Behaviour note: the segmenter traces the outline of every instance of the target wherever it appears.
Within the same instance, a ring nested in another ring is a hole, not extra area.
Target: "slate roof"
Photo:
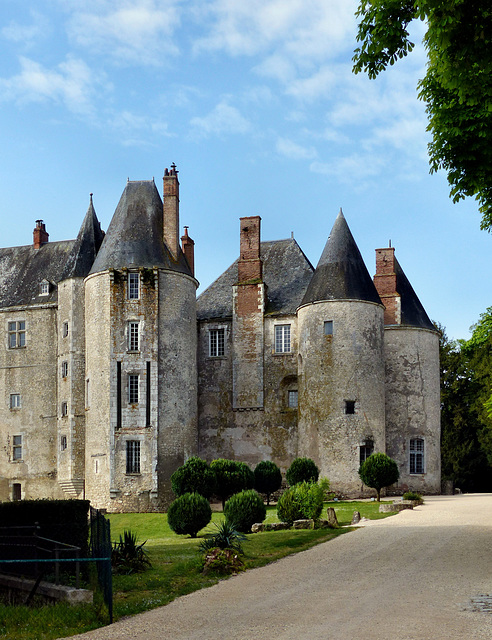
[[[90,204],[83,222],[66,265],[62,279],[74,277],[86,277],[90,270],[93,264],[104,237],[104,232],[102,231],[94,209],[91,195]]]
[[[260,242],[260,256],[263,261],[263,278],[267,288],[267,299],[266,314],[294,314],[301,301],[312,276],[314,269],[294,239]],[[197,314],[199,320],[227,318],[232,317],[232,285],[236,283],[238,278],[238,259],[197,298]]]
[[[401,297],[401,325],[418,327],[432,330],[436,330],[435,326],[433,325],[419,299],[398,262],[395,257],[396,289]]]
[[[116,269],[136,267],[143,267],[147,268],[160,267],[190,275],[192,274],[185,258],[180,250],[178,261],[174,261],[163,240],[163,203],[153,180],[149,181],[128,181],[116,209],[96,259],[89,273],[95,273],[111,269]]]
[[[325,300],[336,300],[351,299],[372,302],[382,304],[379,296],[341,210],[340,210],[308,288],[302,300],[302,305]]]

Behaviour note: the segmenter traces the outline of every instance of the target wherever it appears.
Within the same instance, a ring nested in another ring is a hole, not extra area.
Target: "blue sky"
[[[313,265],[317,262],[341,206],[372,276],[374,269],[374,249],[392,242],[398,259],[431,318],[444,325],[450,338],[468,338],[469,328],[492,302],[492,236],[479,230],[480,215],[474,199],[452,205],[445,174],[429,175],[425,108],[416,98],[416,84],[425,71],[425,54],[421,46],[375,81],[351,73],[356,30],[356,0],[85,0],[0,0],[0,43],[2,54],[0,74],[0,182],[2,198],[2,246],[30,244],[35,219],[44,219],[51,241],[75,238],[92,194],[102,228],[106,230],[127,179],[155,179],[160,191],[164,169],[175,162],[180,173],[181,220],[196,243],[196,272],[203,289],[227,268],[238,255],[239,216],[261,215],[263,240],[295,237]],[[423,28],[416,23],[413,36],[420,43]]]

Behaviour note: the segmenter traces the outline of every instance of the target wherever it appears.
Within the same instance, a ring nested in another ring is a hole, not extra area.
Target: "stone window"
[[[217,328],[215,329],[210,329],[209,334],[209,357],[221,357],[225,355],[225,328]]]
[[[14,435],[13,438],[12,457],[13,461],[22,460],[22,436],[20,435]]]
[[[21,484],[19,483],[13,483],[12,486],[12,500],[15,501],[20,501],[21,499]]]
[[[62,435],[60,439],[60,449],[61,451],[65,451],[67,448],[67,437],[66,435]]]
[[[414,438],[410,440],[410,474],[422,474],[425,472],[424,461],[424,440],[421,438]]]
[[[26,341],[26,334],[25,321],[14,321],[8,323],[8,344],[9,348],[18,348],[25,347]]]
[[[366,442],[360,445],[360,466],[374,451],[374,444],[371,440],[367,440]]]
[[[288,390],[288,407],[291,408],[297,408],[298,406],[298,390]]]
[[[64,338],[67,337],[68,337],[69,331],[69,324],[68,322],[64,322],[63,325],[62,334]]]
[[[286,324],[284,325],[275,325],[275,353],[291,353],[291,324]]]
[[[86,380],[86,390],[85,403],[85,407],[87,410],[90,406],[90,380],[88,377]]]
[[[128,351],[139,351],[139,321],[132,321],[128,323]]]
[[[347,415],[351,415],[356,413],[355,408],[356,402],[353,400],[345,400],[345,414]]]
[[[49,283],[47,280],[43,280],[40,284],[40,295],[49,295]]]
[[[68,414],[68,403],[65,401],[61,403],[61,415],[62,417],[66,417]]]
[[[20,409],[21,407],[21,395],[16,393],[12,394],[10,394],[10,409]]]
[[[126,440],[126,474],[140,474],[140,441],[130,440]]]
[[[128,275],[128,299],[132,300],[139,299],[139,273],[131,272]]]
[[[128,374],[128,404],[134,404],[138,403],[139,399],[139,374]]]
[[[333,321],[331,320],[329,320],[324,322],[324,335],[333,335]]]
[[[66,378],[68,375],[68,363],[67,361],[63,361],[61,365],[61,376],[62,378]]]

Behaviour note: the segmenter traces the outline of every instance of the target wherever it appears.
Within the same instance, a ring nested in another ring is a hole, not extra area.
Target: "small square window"
[[[61,415],[62,417],[66,417],[68,414],[68,403],[66,402],[62,402],[61,405]]]
[[[355,414],[355,401],[351,400],[345,400],[345,414],[348,415]]]
[[[139,399],[139,374],[128,374],[128,404],[134,404],[138,403]]]
[[[139,299],[139,273],[131,272],[128,275],[128,299]]]
[[[324,335],[333,335],[333,321],[331,320],[329,320],[324,322]]]
[[[66,435],[62,435],[60,439],[60,449],[61,451],[65,451],[67,448],[67,437]]]
[[[66,378],[68,375],[68,363],[67,361],[63,361],[61,365],[61,376],[62,378]]]
[[[297,408],[298,406],[298,391],[296,390],[289,390],[288,393],[288,407],[291,408]]]
[[[209,332],[209,357],[221,357],[225,355],[225,328],[218,328],[216,329],[211,329]]]
[[[291,353],[291,327],[290,323],[285,325],[275,325],[275,353]]]
[[[67,337],[69,333],[69,324],[68,322],[64,322],[63,324],[62,333],[63,337]]]
[[[12,449],[13,456],[13,460],[22,460],[22,436],[20,435],[14,435],[13,438],[13,451]]]
[[[19,394],[10,394],[10,409],[20,409],[21,405],[21,395]]]

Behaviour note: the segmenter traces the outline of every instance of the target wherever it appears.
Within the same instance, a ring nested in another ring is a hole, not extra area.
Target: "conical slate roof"
[[[341,210],[340,210],[313,276],[300,306],[323,300],[344,300],[349,299],[372,302],[382,304],[379,296]]]
[[[401,308],[401,325],[410,326],[432,330],[436,330],[435,326],[433,325],[413,288],[395,257],[396,291],[400,294]]]
[[[153,180],[149,181],[128,181],[112,219],[105,237],[91,271],[95,273],[111,269],[142,267],[148,268],[159,267],[191,275],[191,271],[183,254],[179,252],[178,260],[174,261],[163,240],[163,203]]]
[[[68,257],[66,267],[62,275],[61,280],[73,277],[86,277],[90,271],[100,247],[104,237],[104,233],[101,229],[99,221],[94,208],[91,194],[89,206],[77,237],[74,243],[70,256]]]

